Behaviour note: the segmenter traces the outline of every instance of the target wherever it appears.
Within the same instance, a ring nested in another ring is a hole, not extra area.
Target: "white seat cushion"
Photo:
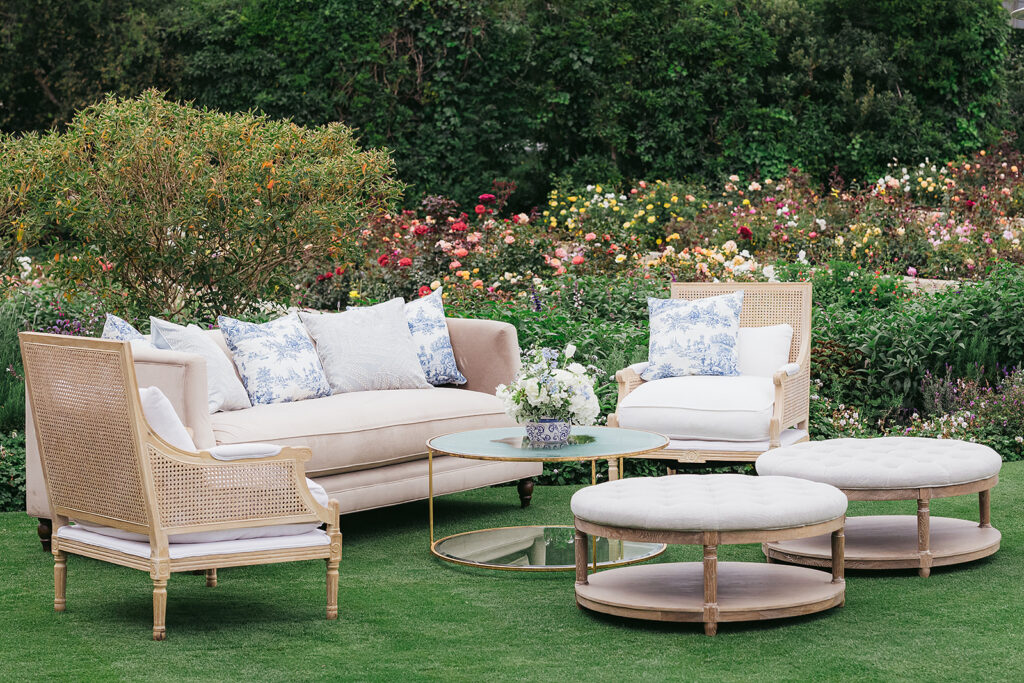
[[[755,463],[758,474],[792,476],[830,484],[845,489],[917,488],[956,485],[980,480],[998,474],[1002,463],[1001,458],[993,449],[980,444],[955,440],[912,437],[885,437],[872,439],[841,439],[806,442],[772,450],[761,455]]]
[[[688,440],[760,441],[769,439],[769,427],[774,401],[774,386],[771,378],[756,376],[687,376],[666,378],[644,383],[628,394],[618,407],[617,412],[620,427],[639,429],[660,433],[672,439]]]
[[[175,559],[211,555],[219,555],[283,549],[290,549],[330,545],[330,538],[323,530],[315,529],[298,535],[266,537],[197,543],[170,543],[168,547],[169,557]],[[62,526],[57,531],[58,538],[77,541],[91,545],[145,558],[151,557],[149,541],[134,541],[98,533],[75,526]]]
[[[829,485],[787,477],[755,477],[737,474],[688,474],[653,478],[631,478],[608,482],[582,489],[572,496],[571,508],[575,517],[589,522],[613,527],[673,531],[724,531],[785,529],[830,521],[846,514],[847,498],[840,490]]]

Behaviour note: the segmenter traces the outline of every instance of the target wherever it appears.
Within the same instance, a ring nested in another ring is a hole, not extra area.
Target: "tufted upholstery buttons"
[[[757,474],[798,477],[847,489],[925,488],[963,484],[991,477],[1001,470],[1001,458],[993,449],[980,444],[956,440],[909,437],[886,437],[873,439],[842,439],[806,442],[772,450],[761,455],[756,462]]]
[[[653,478],[632,478],[608,482],[582,489],[571,498],[571,510],[576,517],[596,524],[626,528],[677,531],[723,531],[784,529],[829,521],[846,514],[847,498],[840,490],[829,485],[790,477],[725,474],[692,475],[688,474]]]

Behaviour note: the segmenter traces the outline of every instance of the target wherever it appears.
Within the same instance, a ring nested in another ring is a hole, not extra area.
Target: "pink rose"
[[[468,255],[468,250],[462,247],[455,249],[453,253],[458,257],[464,257]]]
[[[508,244],[512,244],[516,241],[515,240],[514,236],[510,235],[509,235],[504,238],[505,243]]]
[[[591,241],[595,240],[598,236],[594,233],[592,232],[585,234],[584,239],[587,241]]]
[[[457,261],[452,261],[449,266],[449,270],[454,270],[461,267],[462,265],[459,261],[455,260]]]
[[[572,264],[575,265],[579,265],[583,263],[584,263],[584,257],[580,255],[577,255],[572,258]]]
[[[555,250],[555,256],[560,259],[564,259],[567,258],[567,251],[563,248],[560,247]]]
[[[917,269],[912,266],[907,268],[907,274],[912,277],[916,277],[918,273]]]

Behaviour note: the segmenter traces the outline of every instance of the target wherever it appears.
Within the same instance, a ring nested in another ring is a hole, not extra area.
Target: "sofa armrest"
[[[520,365],[520,352],[516,328],[510,324],[498,321],[479,319],[446,318],[448,329],[457,365],[461,373],[467,378],[466,389],[494,394],[497,386],[511,382]]]
[[[179,417],[189,430],[197,448],[205,449],[216,445],[209,413],[206,361],[201,355],[151,348],[133,348],[132,353],[139,387],[156,386],[167,396]]]

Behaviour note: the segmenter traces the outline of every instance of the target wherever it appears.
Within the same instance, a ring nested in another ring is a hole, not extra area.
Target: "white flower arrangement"
[[[524,353],[522,365],[511,384],[497,386],[497,395],[503,402],[506,413],[520,424],[546,419],[560,420],[575,425],[592,425],[600,412],[599,404],[594,388],[594,380],[584,365],[571,360],[577,348],[570,343],[562,352],[548,348],[534,348]]]

